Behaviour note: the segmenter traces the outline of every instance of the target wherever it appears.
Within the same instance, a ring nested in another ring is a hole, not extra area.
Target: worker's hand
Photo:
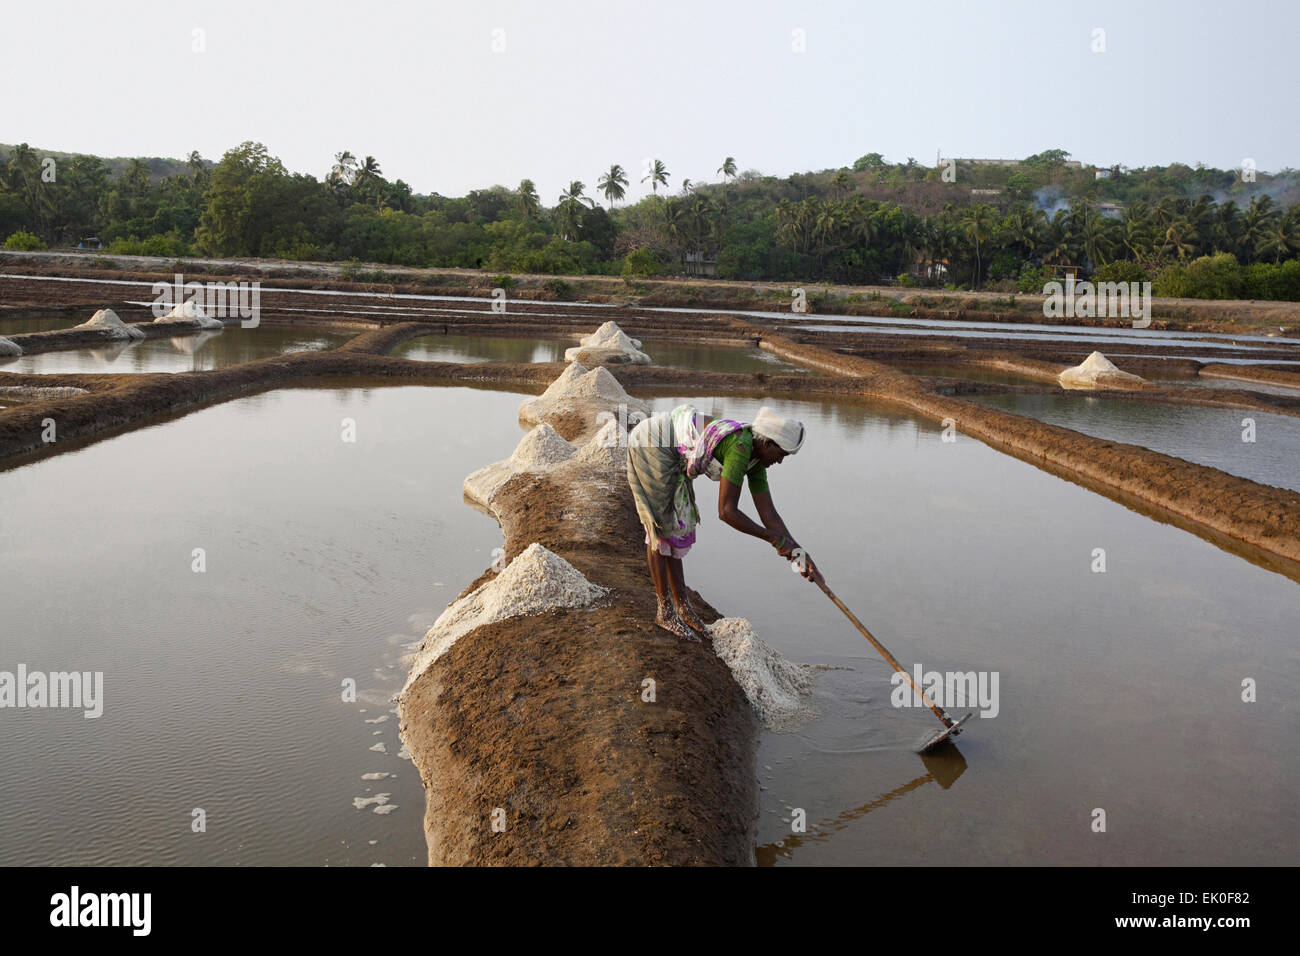
[[[802,550],[796,541],[788,537],[784,537],[783,539],[779,538],[774,544],[777,549],[779,554],[788,561],[793,560],[797,552]]]
[[[817,582],[825,580],[811,558],[802,548],[796,546],[791,557],[791,567],[803,577],[810,581]]]

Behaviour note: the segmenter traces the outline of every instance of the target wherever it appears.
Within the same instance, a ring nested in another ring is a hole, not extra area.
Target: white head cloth
[[[804,442],[805,430],[803,423],[795,420],[782,418],[766,407],[761,407],[752,424],[752,429],[755,434],[772,440],[786,452],[792,454],[798,451]]]

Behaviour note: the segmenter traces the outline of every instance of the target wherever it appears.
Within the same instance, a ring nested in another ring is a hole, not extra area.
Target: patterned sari
[[[712,457],[721,439],[745,427],[746,423],[723,418],[705,425],[709,417],[687,404],[647,419],[633,429],[628,438],[628,477],[640,519],[646,528],[646,544],[653,543],[660,554],[681,558],[695,541],[695,528],[700,519],[693,489],[693,479],[702,474],[714,481],[722,479],[722,463]]]

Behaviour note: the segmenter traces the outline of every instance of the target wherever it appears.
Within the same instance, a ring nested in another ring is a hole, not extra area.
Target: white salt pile
[[[610,416],[629,415],[633,412],[648,414],[649,408],[646,403],[629,395],[609,371],[602,367],[589,370],[575,361],[538,397],[525,400],[519,407],[519,419],[527,424],[556,423],[561,419],[576,415],[580,416],[586,426],[581,433],[582,437],[592,435]]]
[[[9,339],[0,336],[0,357],[6,357],[19,356],[23,353],[21,347]]]
[[[626,335],[616,323],[611,320],[606,322],[594,333],[579,340],[581,345],[565,350],[565,361],[592,364],[608,363],[613,364],[651,364],[651,358],[640,350],[641,342]]]
[[[499,487],[512,476],[523,471],[542,470],[549,466],[572,458],[575,454],[575,448],[566,441],[549,425],[545,423],[538,425],[525,435],[508,459],[489,465],[470,474],[463,483],[464,495],[486,508],[492,496]]]
[[[1057,378],[1062,388],[1073,389],[1126,388],[1142,387],[1147,384],[1144,379],[1136,375],[1122,371],[1098,351],[1094,351],[1079,365],[1062,371]]]
[[[118,339],[141,339],[145,337],[145,333],[139,329],[124,323],[112,309],[103,309],[98,311],[86,322],[75,327],[75,331],[88,330],[107,330],[113,333],[112,337]]]
[[[586,606],[609,590],[592,583],[566,560],[535,542],[514,558],[498,575],[448,607],[432,626],[414,657],[410,668],[407,686],[452,646],[460,637],[481,626],[508,618],[537,614],[552,608]]]
[[[811,665],[792,663],[756,636],[749,621],[741,618],[722,618],[708,626],[714,651],[729,668],[765,726],[772,731],[789,731],[818,715],[809,702],[813,679]]]
[[[0,399],[12,402],[32,402],[46,399],[74,397],[89,394],[87,389],[76,387],[7,386],[0,388]]]
[[[187,299],[180,303],[165,315],[154,319],[155,323],[184,322],[198,322],[200,328],[205,329],[219,330],[224,328],[224,324],[221,320],[208,316],[198,304],[192,299]]]

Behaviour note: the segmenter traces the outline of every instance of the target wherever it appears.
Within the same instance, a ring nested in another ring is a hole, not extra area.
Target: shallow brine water
[[[760,635],[791,659],[823,666],[814,696],[822,718],[792,733],[764,734],[759,759],[762,800],[760,863],[937,865],[1006,864],[1134,865],[1295,863],[1300,817],[1294,799],[1300,761],[1293,744],[1300,656],[1294,637],[1300,614],[1300,585],[966,437],[945,444],[939,427],[864,406],[730,399],[692,401],[747,420],[762,403],[806,423],[806,446],[769,472],[773,501],[832,589],[909,669],[985,673],[998,675],[997,715],[973,718],[953,757],[922,761],[910,747],[940,724],[927,710],[891,706],[891,670],[820,590],[791,572],[770,547],[715,520],[714,482],[695,482],[703,517],[697,545],[685,561],[686,579],[725,614],[750,618]],[[806,812],[808,833],[792,834],[792,808]],[[1242,680],[1258,682],[1258,703],[1242,702]],[[1106,833],[1092,831],[1097,808],[1106,812]],[[1097,547],[1106,549],[1105,572],[1095,572]],[[754,516],[748,492],[741,507]]]
[[[60,374],[81,373],[138,373],[195,371],[222,368],[261,358],[295,352],[334,348],[356,336],[359,332],[264,324],[254,329],[245,329],[236,324],[222,330],[164,338],[111,343],[96,347],[36,353],[11,359],[0,358],[0,372]]]
[[[86,321],[89,316],[79,313],[75,315],[57,316],[45,315],[0,317],[0,337],[8,337],[22,334],[67,329]]]
[[[502,535],[493,520],[462,505],[462,481],[469,469],[508,456],[521,436],[515,413],[522,396],[474,389],[403,387],[371,390],[283,390],[243,399],[0,474],[0,588],[3,594],[0,671],[103,671],[103,716],[87,720],[80,710],[0,710],[0,864],[423,864],[427,853],[422,834],[423,792],[412,762],[401,758],[393,696],[405,681],[399,658],[464,586],[489,566]],[[395,810],[355,809],[352,800],[383,793]],[[206,812],[206,833],[190,832],[195,807]],[[355,421],[355,443],[343,441],[344,418]],[[355,680],[357,702],[344,701],[344,680]]]
[[[562,362],[566,349],[577,346],[577,340],[569,339],[446,334],[423,336],[401,344],[390,352],[395,357],[424,361],[469,363],[482,362]],[[787,362],[757,348],[698,345],[644,338],[642,347],[656,366],[748,374],[758,372],[780,375],[793,374],[820,374],[803,366]]]
[[[760,862],[797,864],[1150,863],[1291,863],[1300,831],[1293,738],[1300,588],[1295,583],[962,436],[950,445],[933,426],[871,406],[730,398],[695,402],[748,420],[762,403],[809,426],[805,448],[771,471],[773,500],[840,596],[908,667],[997,673],[997,717],[975,718],[956,759],[922,762],[909,747],[938,724],[927,711],[891,707],[888,667],[816,588],[792,574],[768,546],[718,523],[709,498],[718,486],[700,479],[701,539],[686,561],[687,581],[726,614],[745,617],[788,658],[821,666],[814,698],[822,718],[792,733],[763,735]],[[0,669],[104,671],[103,716],[88,720],[78,711],[0,711],[6,741],[0,757],[0,863],[419,864],[425,860],[422,789],[412,763],[401,758],[391,697],[402,685],[401,652],[491,560],[500,529],[461,501],[464,475],[514,450],[520,395],[456,387],[272,391],[0,474],[4,627],[0,634]],[[396,809],[386,815],[352,805],[382,793]],[[810,833],[792,836],[789,807],[806,811]],[[1244,678],[1259,681],[1258,704],[1240,701]],[[1092,832],[1095,808],[1107,811],[1108,833]],[[194,809],[206,812],[206,833],[190,831]],[[358,701],[341,699],[345,679],[356,679]],[[1095,548],[1106,548],[1107,571],[1096,573]],[[356,423],[356,443],[342,441],[347,418]]]
[[[1002,394],[961,396],[967,400],[1070,429],[1099,438],[1141,446],[1262,483],[1300,491],[1300,418],[1246,409],[1229,409],[1173,405],[1067,392],[1063,394]]]

